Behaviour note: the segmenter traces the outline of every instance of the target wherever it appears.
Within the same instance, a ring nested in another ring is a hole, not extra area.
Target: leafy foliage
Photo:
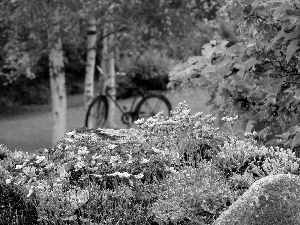
[[[120,224],[170,224],[211,223],[241,195],[246,191],[255,180],[265,176],[281,173],[288,173],[299,174],[299,160],[292,151],[278,148],[259,146],[255,140],[249,139],[242,141],[236,136],[231,133],[224,133],[214,127],[214,118],[210,116],[202,116],[200,112],[195,115],[190,115],[190,111],[186,105],[180,104],[168,120],[160,114],[145,121],[141,120],[137,122],[139,129],[133,130],[119,140],[114,135],[111,141],[99,130],[90,130],[83,128],[67,133],[62,141],[53,149],[40,150],[40,155],[31,157],[22,152],[10,152],[5,146],[0,146],[0,178],[2,182],[19,189],[26,200],[35,206],[39,221],[46,223],[83,223],[87,222],[115,224],[118,220]],[[196,147],[203,144],[210,145],[209,160],[199,160],[195,165],[193,161],[186,166],[179,167],[186,152],[192,153]],[[233,124],[235,118],[227,118],[225,122]]]
[[[195,168],[189,167],[175,174],[162,182],[161,187],[162,191],[160,192],[158,200],[151,206],[151,211],[155,216],[157,222],[164,223],[171,222],[171,224],[176,224],[180,223],[184,224],[188,224],[188,222],[203,221],[210,225],[219,215],[222,212],[230,205],[234,202],[236,198],[235,193],[231,191],[229,186],[225,179],[222,176],[219,170],[217,169],[209,162],[203,161],[205,162],[200,163],[199,168]],[[186,219],[186,223],[181,223]]]
[[[225,116],[239,115],[239,123],[235,123],[240,136],[244,138],[244,132],[256,131],[258,140],[269,145],[275,145],[288,146],[292,148],[299,146],[299,85],[299,43],[300,6],[298,1],[257,1],[253,0],[239,1],[234,0],[227,4],[233,17],[239,20],[239,30],[244,42],[229,46],[227,41],[218,38],[203,46],[202,55],[190,58],[187,62],[174,68],[170,74],[171,86],[186,85],[199,86],[211,93],[211,99],[207,104],[213,105],[213,111],[217,116],[220,127],[225,123],[221,120]]]

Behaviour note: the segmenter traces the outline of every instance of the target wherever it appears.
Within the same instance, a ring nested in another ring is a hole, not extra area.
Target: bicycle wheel
[[[137,104],[135,111],[136,118],[136,120],[139,119],[143,118],[147,119],[154,116],[156,114],[163,111],[163,113],[164,117],[168,118],[170,115],[171,107],[172,109],[171,104],[167,98],[165,96],[156,94],[150,94],[146,96]]]
[[[108,113],[108,102],[105,96],[98,96],[93,100],[88,109],[87,112],[85,120],[85,126],[89,128],[102,128],[104,125],[107,119]]]

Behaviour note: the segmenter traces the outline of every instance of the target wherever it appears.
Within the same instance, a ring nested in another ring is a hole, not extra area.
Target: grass
[[[8,112],[1,114],[0,121],[0,143],[5,145],[12,151],[16,149],[24,151],[33,154],[38,149],[52,147],[51,139],[52,127],[51,105],[43,105],[41,106],[26,106],[12,112]],[[168,92],[167,97],[171,102],[173,109],[181,102],[185,100],[190,108],[192,114],[201,111],[205,114],[209,114],[210,110],[205,104],[209,97],[209,95],[202,91],[186,90],[179,92]],[[84,126],[85,111],[83,105],[83,95],[75,95],[73,96],[68,96],[67,130],[72,130]],[[121,115],[117,109],[116,118],[116,124],[121,128],[127,128],[122,123],[120,119]],[[128,100],[120,100],[120,105],[130,105],[132,101]]]

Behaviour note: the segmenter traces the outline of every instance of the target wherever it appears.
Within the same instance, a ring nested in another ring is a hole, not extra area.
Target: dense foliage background
[[[203,46],[202,56],[192,57],[184,64],[177,66],[170,75],[171,87],[179,84],[199,86],[211,92],[211,100],[207,103],[214,106],[214,112],[218,119],[218,125],[223,126],[222,117],[230,115],[239,117],[236,129],[238,134],[244,138],[244,133],[256,131],[256,139],[265,144],[289,147],[297,151],[300,142],[299,121],[299,48],[300,6],[298,1],[289,0],[283,1],[264,1],[247,0],[243,1],[232,1],[228,2],[230,16],[239,22],[239,32],[241,36],[241,42],[233,45],[228,41],[218,38]]]
[[[107,20],[113,20],[117,39],[116,47],[117,51],[116,60],[117,71],[130,75],[129,82],[133,86],[148,83],[151,89],[165,89],[168,81],[168,74],[172,66],[189,56],[201,53],[201,47],[218,33],[223,37],[231,41],[236,42],[233,22],[228,21],[224,23],[223,16],[219,14],[219,9],[224,6],[224,2],[220,0],[210,0],[191,2],[169,0],[163,1],[154,0],[150,3],[136,0],[131,2],[114,1],[119,6],[118,13],[107,19],[104,15],[110,2],[100,1],[97,5],[96,15],[100,38],[97,43],[97,64],[100,64],[102,44],[101,28]],[[47,54],[47,41],[46,30],[43,24],[47,24],[47,18],[40,12],[35,12],[34,9],[44,10],[43,5],[32,3],[20,10],[18,8],[19,1],[11,2],[2,1],[1,6],[4,10],[0,14],[1,23],[0,32],[0,104],[2,108],[8,106],[30,104],[45,104],[50,102],[49,79],[49,62]],[[78,3],[71,7],[68,3],[64,7],[68,9],[62,15],[62,25],[63,47],[67,89],[68,94],[82,93],[83,89],[86,61],[86,17],[89,5],[96,4],[92,1],[82,5]],[[32,19],[24,20],[24,16],[32,15]],[[121,77],[118,81],[123,85],[129,81],[123,82]],[[129,97],[122,94],[118,97]]]

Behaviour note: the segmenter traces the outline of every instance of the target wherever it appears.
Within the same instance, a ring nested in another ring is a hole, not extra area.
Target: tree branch
[[[101,40],[102,40],[107,37],[113,34],[114,34],[128,30],[128,28],[126,27],[121,27],[121,28],[114,30],[106,34],[101,36],[100,39]]]

